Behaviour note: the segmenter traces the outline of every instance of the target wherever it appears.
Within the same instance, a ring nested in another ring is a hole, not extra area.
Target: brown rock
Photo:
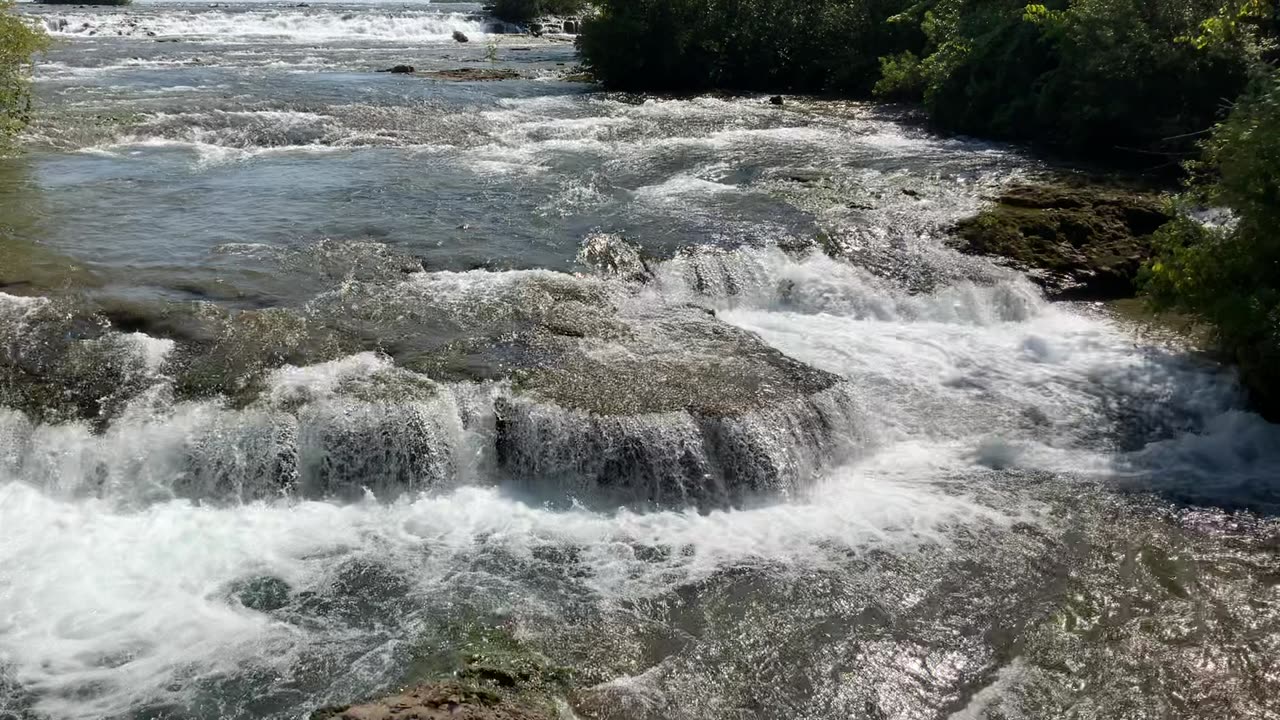
[[[533,709],[502,697],[495,693],[468,687],[455,683],[433,683],[406,690],[399,694],[365,704],[322,708],[313,712],[309,720],[553,720],[546,712]]]

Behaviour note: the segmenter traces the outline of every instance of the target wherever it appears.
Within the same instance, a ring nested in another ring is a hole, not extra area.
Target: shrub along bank
[[[1146,286],[1156,307],[1193,311],[1208,321],[1215,330],[1220,346],[1234,358],[1260,409],[1280,422],[1280,157],[1280,75],[1274,75],[1237,103],[1226,121],[1217,126],[1204,148],[1204,159],[1195,165],[1188,193],[1180,200],[1177,217],[1155,234],[1155,258],[1145,272]],[[1226,208],[1231,216],[1212,219],[1197,217],[1196,208]]]
[[[8,148],[13,136],[30,121],[31,105],[30,69],[33,55],[45,47],[47,39],[43,32],[14,13],[12,2],[0,0],[0,151]]]
[[[1276,21],[1273,0],[1061,0],[1029,4],[1022,0],[598,0],[599,13],[585,22],[579,45],[585,62],[606,86],[623,90],[686,91],[718,89],[830,93],[922,102],[938,126],[982,136],[1032,142],[1064,152],[1151,165],[1154,158],[1172,166],[1194,150],[1195,139],[1218,119],[1225,104],[1241,93],[1275,55]]]

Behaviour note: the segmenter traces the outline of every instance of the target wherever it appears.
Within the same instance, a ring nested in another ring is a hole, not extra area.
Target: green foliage
[[[1129,156],[1133,159],[1178,157],[1193,150],[1196,134],[1213,126],[1225,101],[1241,93],[1272,48],[1273,8],[1260,0],[1135,0],[1060,0],[1028,4],[1021,0],[933,0],[921,23],[928,40],[920,68],[920,95],[936,123],[968,133],[1044,143],[1077,155]],[[898,90],[899,83],[886,82],[882,91]]]
[[[502,20],[514,23],[525,23],[538,18],[550,15],[570,16],[582,14],[586,5],[586,0],[494,0],[485,7],[489,13]]]
[[[1181,214],[1158,233],[1157,256],[1145,273],[1146,286],[1156,307],[1188,310],[1199,314],[1212,324],[1224,349],[1236,357],[1248,381],[1266,407],[1280,412],[1280,234],[1275,229],[1280,226],[1280,75],[1274,73],[1237,104],[1226,121],[1217,126],[1205,146],[1204,160],[1196,167],[1198,178],[1182,201]],[[1206,203],[1231,210],[1235,218],[1225,225],[1206,226],[1190,216],[1186,206]]]
[[[29,123],[31,108],[30,73],[32,56],[47,45],[47,37],[27,21],[13,13],[12,1],[0,0],[0,149],[6,147],[14,135]]]
[[[771,89],[804,92],[868,93],[879,77],[879,58],[919,44],[924,40],[917,25],[889,21],[911,4],[911,0],[601,0],[598,15],[586,20],[578,43],[584,60],[599,80],[609,87],[638,90]]]

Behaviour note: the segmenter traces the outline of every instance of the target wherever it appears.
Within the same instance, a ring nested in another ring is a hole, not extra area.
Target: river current
[[[581,717],[635,720],[794,718],[1280,718],[1280,430],[1245,409],[1235,376],[1166,335],[1091,304],[1052,304],[1019,272],[947,248],[947,228],[1008,183],[1058,171],[1009,147],[932,134],[901,109],[849,102],[733,96],[650,98],[607,93],[576,81],[572,38],[505,35],[469,4],[136,3],[126,9],[20,5],[57,40],[37,67],[38,118],[17,157],[0,160],[0,719],[299,718],[324,705],[372,697],[405,683],[414,658],[469,623],[491,623],[573,672]],[[516,79],[460,83],[424,74],[461,68],[514,70]],[[419,76],[375,72],[404,63]]]

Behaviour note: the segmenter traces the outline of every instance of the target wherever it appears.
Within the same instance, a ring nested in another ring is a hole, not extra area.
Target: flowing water
[[[1005,183],[1048,171],[1012,148],[934,136],[888,107],[795,98],[779,108],[758,97],[633,98],[570,82],[576,59],[569,38],[509,36],[464,4],[184,4],[139,1],[128,9],[22,6],[58,40],[36,70],[40,114],[18,157],[0,163],[0,718],[298,718],[325,704],[374,696],[410,679],[414,659],[472,622],[491,623],[575,673],[577,713],[614,720],[792,718],[1280,718],[1280,430],[1244,410],[1233,376],[1165,338],[1086,305],[1049,304],[1019,273],[946,249],[946,228]],[[401,63],[422,71],[496,67],[520,74],[502,82],[463,82],[373,72]]]

